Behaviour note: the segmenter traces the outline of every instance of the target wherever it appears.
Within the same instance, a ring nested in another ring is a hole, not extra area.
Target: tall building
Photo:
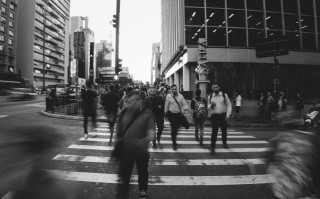
[[[301,92],[305,99],[316,98],[320,96],[320,90],[318,82],[320,75],[320,1],[316,0],[199,0],[182,0],[170,1],[162,0],[162,35],[161,52],[162,72],[165,77],[165,81],[169,84],[183,85],[185,91],[193,91],[200,85],[195,83],[200,77],[195,71],[198,65],[198,42],[199,38],[207,39],[207,64],[209,71],[207,77],[208,81],[218,81],[227,93],[241,92],[246,97],[250,99],[257,99],[261,92],[273,91],[276,83],[278,87],[277,91],[282,91],[287,94],[289,100],[294,100],[296,92]],[[255,43],[262,38],[277,38],[284,36],[289,40],[288,55],[277,56],[279,64],[275,62],[273,57],[256,58]],[[278,82],[274,83],[275,67],[279,76]]]
[[[1,10],[0,15],[1,19],[0,26],[0,81],[14,81],[12,82],[18,81],[18,72],[16,68],[16,60],[17,30],[17,14],[18,4],[17,0],[3,0],[0,2]]]
[[[92,67],[93,79],[96,79],[96,74],[95,59],[93,59],[93,61],[92,66],[91,66],[90,65],[90,43],[94,42],[95,40],[94,33],[89,27],[89,17],[74,16],[72,17],[71,18],[71,30],[70,28],[71,33],[70,40],[71,38],[70,47],[71,49],[72,47],[72,53],[73,57],[71,65],[71,79],[74,79],[73,84],[75,84],[75,78],[79,77],[78,78],[78,85],[79,83],[80,82],[84,82],[90,78],[90,68]],[[75,42],[74,36],[75,32],[81,32],[84,36],[83,52],[81,53],[79,52],[81,56],[78,56],[78,60],[76,62],[74,59],[77,58],[75,49],[75,45],[77,45],[73,43]],[[93,54],[94,52],[93,58],[95,57],[95,51],[93,47]]]
[[[19,3],[18,20],[17,43],[17,69],[21,71],[21,76],[27,78],[31,86],[39,87],[58,84],[66,84],[68,71],[69,61],[69,20],[70,0],[61,0],[57,1],[51,0],[21,0]]]
[[[160,43],[153,43],[152,46],[152,52],[151,69],[151,84],[156,83],[158,84],[160,81],[161,77],[160,68],[161,70],[160,57]]]

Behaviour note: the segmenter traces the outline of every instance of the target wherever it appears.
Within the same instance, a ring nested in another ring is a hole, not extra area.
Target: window
[[[262,29],[264,28],[263,17],[263,12],[253,11],[248,11],[247,15],[248,27],[249,28],[257,28]]]
[[[289,50],[300,50],[300,36],[298,32],[287,32],[285,33],[287,40],[288,38],[288,46]]]
[[[9,72],[12,72],[13,74],[14,70],[13,67],[7,67],[9,68]]]
[[[14,14],[11,12],[10,11],[9,17],[13,19],[14,19]]]
[[[2,45],[0,45],[0,51],[4,51],[4,46]]]
[[[299,28],[299,24],[298,22],[299,20],[298,15],[286,14],[284,15],[285,23],[285,30],[294,31],[298,32]]]
[[[238,29],[232,28],[228,28],[228,34],[229,42],[229,46],[240,47],[246,47],[246,33],[245,29]]]
[[[207,1],[206,4],[207,7],[212,7],[223,8],[225,7],[224,0],[205,0]]]
[[[263,10],[263,0],[247,0],[247,9],[252,10]]]
[[[283,0],[284,10],[285,13],[292,13],[296,14],[298,13],[297,8],[297,1],[295,0]]]
[[[205,36],[204,27],[188,27],[188,26],[184,29],[186,29],[186,44],[189,45],[198,45],[198,43],[197,43],[199,38],[205,38]]]
[[[4,36],[2,35],[0,35],[0,41],[4,41]]]
[[[9,29],[8,34],[13,37],[14,35],[12,30],[10,30]]]
[[[303,49],[304,50],[314,50],[316,49],[315,40],[315,34],[307,33],[302,33]]]
[[[5,56],[4,55],[0,55],[0,61],[5,61]]]
[[[1,25],[0,27],[0,31],[3,32],[4,32],[5,29],[4,26]]]
[[[281,7],[280,0],[267,0],[266,2],[265,0],[266,6],[266,10],[269,11],[279,12],[281,11]]]
[[[13,54],[13,49],[12,48],[8,48],[8,50],[9,54]]]
[[[270,38],[281,38],[282,36],[282,31],[271,30],[267,30],[267,37]]]
[[[200,7],[204,7],[204,1],[202,0],[185,0],[185,6],[191,6]]]
[[[1,13],[6,13],[6,8],[5,7],[1,7]]]
[[[260,40],[264,38],[264,31],[262,30],[254,29],[250,29],[248,30],[249,40],[249,47],[255,47],[256,41]]]
[[[9,45],[13,45],[13,40],[12,39],[8,39],[8,43]]]
[[[224,27],[210,27],[206,28],[208,29],[208,46],[226,46],[226,28]]]
[[[207,21],[207,25],[210,26],[225,26],[225,10],[223,9],[214,9],[208,8],[207,11],[207,17],[209,20]]]
[[[228,0],[227,3],[227,7],[229,8],[244,9],[244,0]]]
[[[185,8],[185,25],[203,25],[205,21],[204,16],[204,9],[200,8]]]
[[[10,9],[13,10],[14,10],[15,6],[11,3],[10,5]]]
[[[9,27],[13,27],[13,22],[11,21],[9,21]]]
[[[6,18],[2,16],[1,17],[1,21],[2,23],[6,23]]]
[[[2,3],[6,4],[8,2],[6,0],[2,0]]]
[[[244,10],[229,10],[227,11],[228,13],[228,26],[231,27],[245,27],[245,14]]]
[[[302,32],[313,32],[311,33],[315,32],[314,19],[313,17],[309,16],[301,16],[301,26]]]
[[[266,13],[267,29],[273,29],[282,30],[282,25],[281,14],[279,13],[274,13],[268,12]]]
[[[301,14],[306,15],[312,15],[314,14],[313,9],[313,0],[300,0],[300,8]]]

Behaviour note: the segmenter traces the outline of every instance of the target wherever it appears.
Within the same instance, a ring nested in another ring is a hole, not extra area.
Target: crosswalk
[[[150,147],[151,158],[150,161],[149,185],[160,186],[166,185],[189,186],[193,185],[203,186],[265,184],[272,183],[272,179],[269,175],[261,173],[260,174],[232,175],[220,175],[214,176],[202,174],[201,176],[196,176],[191,173],[188,175],[177,175],[169,176],[167,171],[162,175],[153,175],[153,167],[158,166],[182,166],[187,167],[200,166],[230,166],[265,165],[265,161],[262,156],[263,153],[269,151],[268,142],[261,140],[257,140],[254,136],[248,135],[240,131],[233,130],[229,130],[228,135],[228,141],[229,149],[224,149],[221,145],[221,136],[218,137],[216,152],[216,156],[210,156],[210,136],[211,128],[205,128],[204,147],[200,146],[195,139],[193,126],[189,130],[181,129],[178,135],[178,150],[174,151],[171,147],[171,141],[169,124],[164,129],[160,147],[155,149]],[[110,135],[108,131],[107,124],[100,124],[98,128],[89,133],[89,138],[85,140],[82,136],[78,142],[73,144],[68,147],[69,154],[57,154],[53,159],[54,161],[71,162],[81,164],[89,163],[106,164],[106,168],[110,164],[117,163],[110,156],[113,146],[109,144],[109,139]],[[87,171],[76,171],[50,170],[61,179],[75,181],[101,183],[118,183],[117,173],[100,173]],[[133,175],[132,180],[132,184],[137,184],[137,176]],[[156,169],[155,174],[160,174],[162,169]],[[227,157],[233,156],[233,158],[223,158],[225,153]],[[250,154],[246,159],[246,154]],[[243,158],[234,158],[238,156]],[[180,173],[189,174],[184,172]]]
[[[266,165],[264,157],[264,153],[269,152],[268,142],[256,138],[241,131],[233,130],[228,130],[228,149],[223,148],[221,137],[221,132],[219,132],[215,156],[210,155],[211,128],[205,127],[204,141],[202,146],[195,140],[194,127],[190,127],[190,129],[180,129],[177,138],[178,148],[175,152],[171,147],[170,125],[166,122],[161,139],[160,145],[155,149],[150,146],[149,150],[151,155],[149,167],[149,186],[154,187],[167,187],[193,189],[205,189],[209,188],[214,190],[222,187],[226,187],[235,192],[238,189],[242,191],[242,186],[246,187],[249,186],[258,187],[257,192],[261,189],[266,189],[267,185],[273,182],[272,177],[266,173]],[[110,157],[114,145],[109,143],[110,134],[108,130],[108,124],[102,123],[98,123],[98,127],[89,133],[89,138],[80,137],[75,141],[62,153],[55,155],[52,160],[55,164],[62,165],[56,169],[47,170],[59,179],[69,181],[80,183],[100,183],[108,185],[114,185],[119,183],[117,172],[117,164],[115,160]],[[138,176],[134,170],[130,184],[138,185]],[[186,195],[180,194],[181,198],[197,198],[196,194],[187,197],[187,190]],[[163,198],[155,196],[151,198]]]

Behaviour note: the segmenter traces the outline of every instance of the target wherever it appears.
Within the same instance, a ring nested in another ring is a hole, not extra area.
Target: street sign
[[[265,38],[257,41],[255,47],[256,52],[256,56],[257,58],[272,57],[283,55],[288,55],[288,40],[285,36],[281,36],[281,37],[274,38],[276,37],[269,38]]]

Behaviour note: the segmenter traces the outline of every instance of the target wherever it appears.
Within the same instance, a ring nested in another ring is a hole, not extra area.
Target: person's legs
[[[164,125],[164,116],[162,113],[160,116],[160,114],[156,116],[156,121],[158,130],[157,133],[157,141],[160,142],[160,139],[163,131]]]
[[[221,114],[219,119],[221,121],[219,121],[222,134],[222,140],[224,147],[224,148],[228,148],[227,141],[227,125],[226,114]]]
[[[178,114],[172,113],[170,114],[170,118],[168,118],[170,122],[171,126],[171,135],[173,147],[174,150],[178,149],[177,148],[176,138],[179,126],[178,120],[179,118],[178,119]]]
[[[204,128],[205,123],[205,119],[201,120],[201,122],[199,123],[200,133],[200,144],[202,147],[203,142]]]
[[[138,173],[138,177],[139,189],[140,192],[143,191],[147,192],[148,186],[148,166],[150,155],[148,154],[141,154],[141,156],[137,158],[136,164]]]
[[[194,118],[195,128],[195,138],[197,142],[199,139],[199,132],[200,124],[198,119],[196,118]]]
[[[86,139],[88,135],[88,130],[87,126],[88,122],[88,115],[86,114],[83,115],[84,119],[83,124],[85,137]]]
[[[117,187],[117,198],[119,199],[123,199],[127,198],[129,189],[129,186],[131,175],[133,168],[134,164],[134,160],[133,155],[125,154],[121,154],[121,156],[119,168],[119,176],[120,182]]]
[[[212,128],[211,143],[211,154],[213,155],[215,152],[215,146],[217,138],[218,131],[219,125],[218,116],[214,114],[212,115],[211,116],[211,122]]]

